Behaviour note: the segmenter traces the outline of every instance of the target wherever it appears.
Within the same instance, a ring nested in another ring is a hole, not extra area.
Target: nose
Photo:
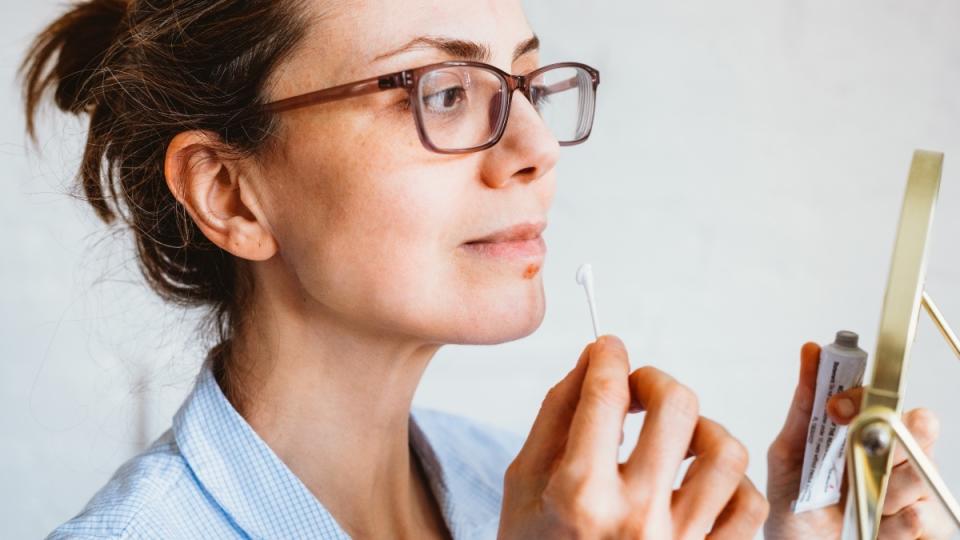
[[[537,179],[553,169],[559,157],[559,143],[552,133],[547,127],[534,107],[521,92],[515,91],[503,136],[497,144],[487,150],[481,172],[484,183],[493,188],[499,188],[514,181],[529,182]]]

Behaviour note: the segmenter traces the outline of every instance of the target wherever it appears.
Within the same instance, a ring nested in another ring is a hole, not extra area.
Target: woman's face
[[[556,185],[555,168],[559,146],[528,101],[516,92],[504,136],[494,148],[468,154],[446,155],[430,152],[419,141],[406,90],[397,89],[282,113],[280,148],[262,166],[261,202],[289,277],[300,289],[307,308],[373,330],[432,343],[497,343],[528,335],[539,326],[546,308],[540,272],[545,254],[526,243],[524,249],[467,243],[519,224],[545,226]],[[268,97],[277,99],[439,61],[464,58],[470,47],[455,46],[446,51],[424,42],[403,48],[419,37],[477,43],[490,57],[478,58],[513,74],[525,73],[539,66],[536,49],[514,58],[517,47],[533,37],[518,0],[405,1],[357,0],[333,3],[315,2],[310,32],[289,59],[278,67]]]

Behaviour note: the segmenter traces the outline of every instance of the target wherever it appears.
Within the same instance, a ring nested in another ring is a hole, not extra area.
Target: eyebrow
[[[398,48],[375,57],[374,62],[379,60],[412,50],[427,48],[437,49],[454,57],[472,61],[489,62],[492,56],[489,47],[482,43],[466,40],[450,38],[439,36],[418,36]],[[534,35],[520,43],[514,48],[512,59],[514,61],[525,54],[539,49],[540,42],[538,36]]]

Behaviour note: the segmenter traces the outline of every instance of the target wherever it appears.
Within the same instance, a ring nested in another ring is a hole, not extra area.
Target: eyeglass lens
[[[504,122],[508,99],[506,80],[495,72],[475,66],[452,66],[430,71],[420,78],[416,93],[421,124],[425,135],[432,145],[441,150],[464,150],[484,145],[493,139]],[[529,81],[531,101],[545,123],[560,143],[576,142],[589,134],[594,108],[594,92],[591,74],[582,68],[573,66],[551,69],[539,74]]]

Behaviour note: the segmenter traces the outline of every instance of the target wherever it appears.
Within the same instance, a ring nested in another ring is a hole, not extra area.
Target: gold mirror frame
[[[872,377],[869,385],[865,386],[860,414],[853,420],[848,431],[847,449],[849,496],[856,516],[857,538],[864,540],[876,540],[893,457],[895,441],[900,441],[910,459],[960,527],[960,507],[930,461],[900,419],[906,366],[915,336],[921,306],[925,309],[959,358],[960,343],[924,288],[927,246],[942,173],[943,153],[917,150],[913,156],[901,213],[883,305]]]

